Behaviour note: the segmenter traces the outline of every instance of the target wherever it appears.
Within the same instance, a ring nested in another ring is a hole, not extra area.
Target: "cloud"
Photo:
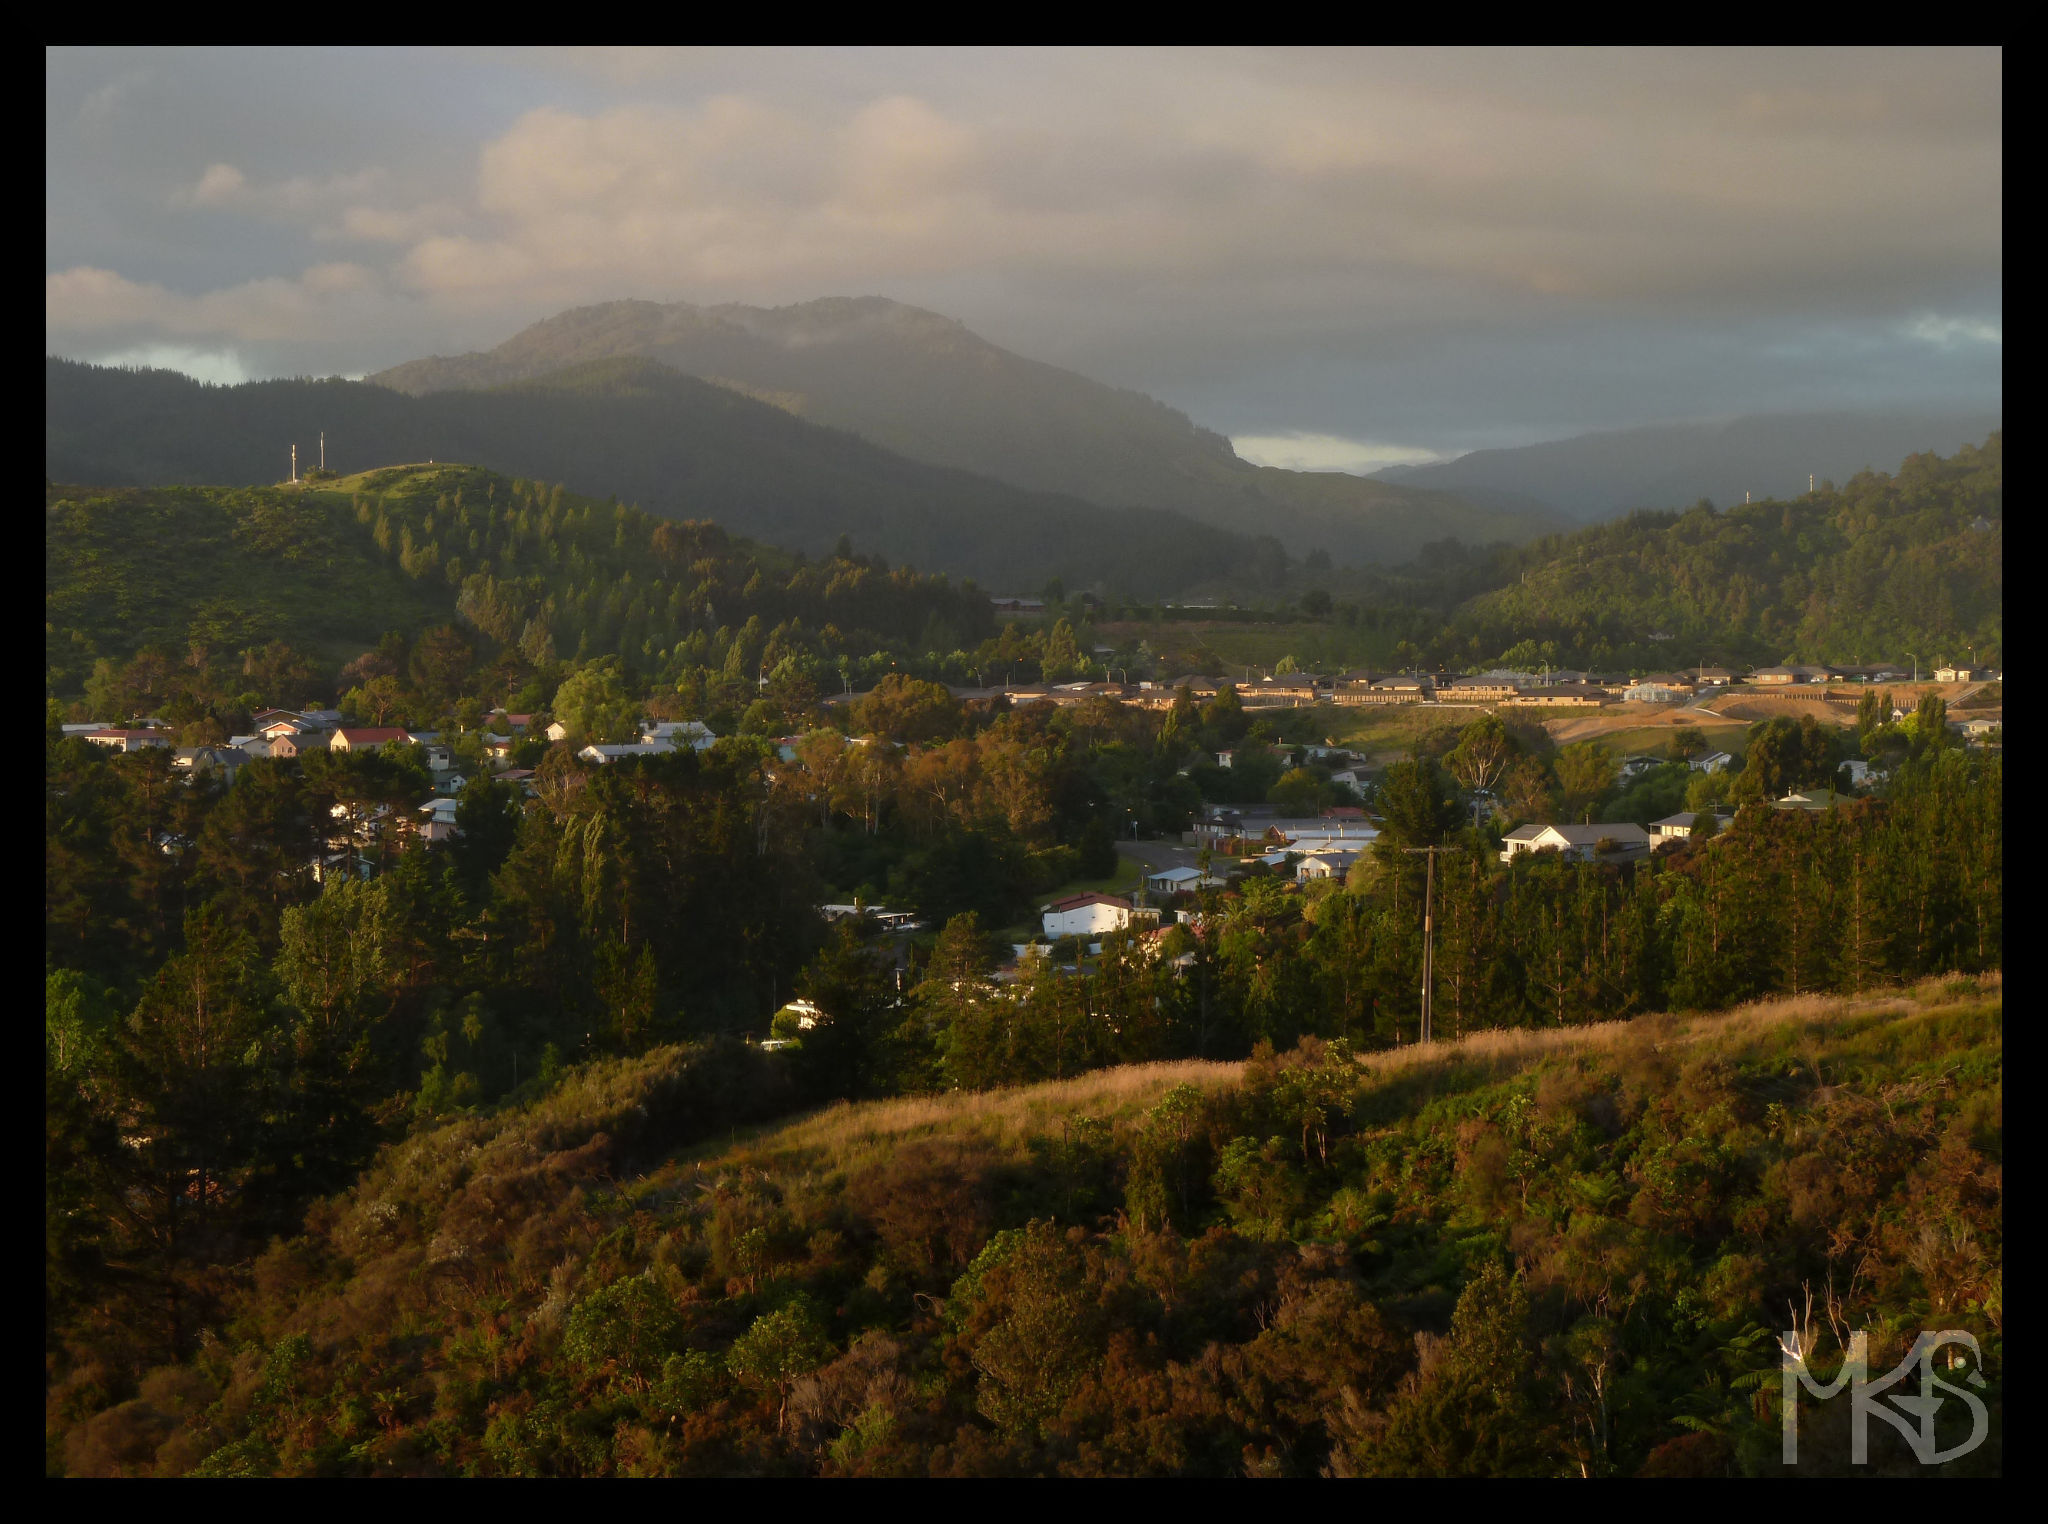
[[[205,349],[166,343],[156,343],[137,346],[93,357],[93,363],[107,366],[173,370],[212,384],[233,385],[248,381],[251,376],[240,355],[229,349]]]
[[[621,297],[777,303],[875,292],[943,310],[1012,349],[1167,396],[1264,450],[1362,466],[1376,440],[1471,444],[1565,407],[1588,426],[1637,422],[1643,406],[1708,412],[1705,357],[1738,332],[1745,352],[1724,359],[1825,405],[1825,387],[1866,385],[1876,355],[1919,353],[1945,379],[1996,356],[2002,257],[2002,61],[1998,50],[880,50],[599,50],[333,53],[286,81],[272,56],[149,54],[151,131],[133,136],[135,55],[63,55],[50,126],[47,319],[53,346],[173,341],[234,348],[254,365],[292,369],[311,351],[350,371],[502,338],[551,309]],[[67,101],[122,105],[123,143],[84,133]]]
[[[259,342],[302,340],[328,336],[378,302],[384,285],[375,272],[363,266],[336,262],[309,267],[298,279],[264,278],[190,297],[155,283],[131,281],[113,271],[80,266],[46,276],[46,327],[81,335],[134,332]]]
[[[1348,438],[1329,434],[1289,432],[1272,434],[1231,436],[1231,443],[1237,456],[1254,464],[1300,471],[1318,471],[1366,474],[1389,466],[1430,464],[1449,458],[1432,449]]]
[[[1909,321],[1904,330],[1909,337],[1942,348],[1949,348],[1961,343],[1979,344],[2002,347],[2002,323],[1978,319],[1940,317],[1932,313],[1922,313]]]

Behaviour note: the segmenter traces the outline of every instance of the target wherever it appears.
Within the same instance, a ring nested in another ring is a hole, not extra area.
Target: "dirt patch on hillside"
[[[1550,719],[1543,722],[1545,731],[1560,745],[1636,730],[1665,729],[1693,726],[1709,732],[1717,727],[1740,726],[1744,721],[1720,715],[1707,714],[1688,707],[1631,705],[1593,714]]]

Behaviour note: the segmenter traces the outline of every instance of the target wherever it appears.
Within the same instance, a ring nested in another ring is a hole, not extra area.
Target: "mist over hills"
[[[1036,491],[1062,493],[1109,505],[1166,508],[1234,532],[1273,534],[1297,557],[1324,548],[1340,565],[1405,562],[1427,541],[1454,534],[1468,543],[1520,542],[1561,526],[1561,516],[1545,505],[1501,498],[1478,504],[1447,493],[1365,478],[1260,467],[1237,458],[1226,439],[1150,397],[1014,354],[981,338],[956,320],[880,297],[826,299],[775,309],[624,301],[574,309],[537,323],[489,352],[413,361],[373,375],[371,382],[416,395],[503,385],[599,359],[637,354],[771,403],[807,420],[848,430],[915,461],[967,470]]]
[[[1077,588],[1101,583],[1128,594],[1158,597],[1206,581],[1271,579],[1285,568],[1280,547],[1157,509],[1114,509],[904,459],[861,439],[643,359],[616,357],[495,389],[413,396],[362,382],[291,380],[213,387],[172,372],[116,370],[51,358],[46,364],[46,478],[95,485],[261,485],[284,478],[290,442],[299,442],[301,471],[312,465],[315,438],[325,430],[329,465],[344,472],[409,461],[464,461],[507,474],[569,483],[576,492],[615,496],[671,518],[713,519],[735,533],[818,556],[847,533],[860,549],[926,570],[971,576],[996,591],[1034,591],[1055,575]]]
[[[1927,451],[1946,455],[2001,428],[1999,409],[1974,412],[1928,413],[1891,412],[1778,414],[1600,432],[1526,447],[1477,451],[1438,465],[1384,468],[1374,479],[1458,492],[1482,501],[1536,501],[1584,523],[1637,509],[1688,507],[1704,496],[1721,505],[1804,494],[1808,476],[1845,483],[1863,469],[1891,470],[1905,457]]]

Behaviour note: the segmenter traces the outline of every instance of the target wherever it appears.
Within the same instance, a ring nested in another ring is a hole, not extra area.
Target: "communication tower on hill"
[[[290,479],[293,484],[297,483],[296,466],[296,446],[294,442],[291,447],[291,474]]]

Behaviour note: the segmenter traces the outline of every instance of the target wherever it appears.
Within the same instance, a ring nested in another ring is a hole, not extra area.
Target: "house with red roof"
[[[1045,937],[1056,940],[1068,936],[1097,937],[1107,932],[1129,928],[1135,920],[1150,924],[1159,920],[1159,911],[1134,907],[1129,899],[1097,892],[1087,892],[1068,897],[1042,907],[1043,929]]]

